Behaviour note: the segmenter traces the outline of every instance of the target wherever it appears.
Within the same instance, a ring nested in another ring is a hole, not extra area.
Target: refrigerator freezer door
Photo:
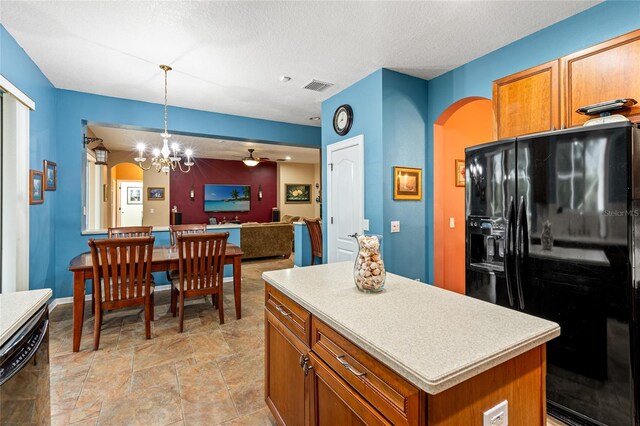
[[[606,126],[589,130],[565,131],[519,138],[517,145],[517,197],[524,200],[524,223],[527,228],[522,243],[528,250],[528,255],[522,255],[520,281],[526,312],[557,322],[561,327],[561,336],[547,344],[548,375],[547,380],[548,408],[553,415],[564,415],[583,424],[631,425],[632,399],[630,379],[630,272],[628,234],[628,215],[630,126]]]
[[[509,139],[466,149],[465,169],[466,173],[465,198],[466,210],[466,295],[508,307],[514,307],[512,289],[507,274],[512,273],[513,268],[509,268],[510,256],[510,229],[507,225],[509,212],[515,217],[511,201],[515,195],[515,139]]]

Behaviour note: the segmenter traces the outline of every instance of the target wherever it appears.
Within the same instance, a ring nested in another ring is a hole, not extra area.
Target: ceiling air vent
[[[319,92],[321,92],[330,87],[334,85],[333,83],[329,83],[320,81],[314,79],[308,83],[304,86],[301,88]]]

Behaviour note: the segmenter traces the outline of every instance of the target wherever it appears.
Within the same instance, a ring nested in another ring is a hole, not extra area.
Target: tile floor
[[[235,320],[232,283],[226,284],[224,297],[225,325],[218,325],[218,311],[211,306],[210,299],[193,299],[185,309],[184,333],[178,333],[178,320],[168,312],[169,292],[157,292],[155,318],[152,324],[152,340],[145,340],[141,309],[114,311],[104,317],[99,351],[92,351],[93,323],[90,306],[86,305],[81,351],[76,353],[71,352],[72,321],[71,305],[58,306],[51,314],[50,351],[52,425],[271,425],[276,424],[265,405],[263,388],[264,366],[263,321],[264,285],[260,277],[263,271],[293,267],[292,259],[243,262],[242,275],[242,320]]]

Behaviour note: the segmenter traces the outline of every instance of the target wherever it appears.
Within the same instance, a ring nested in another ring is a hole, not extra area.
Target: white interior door
[[[328,225],[327,244],[328,262],[354,261],[357,255],[358,247],[355,238],[348,236],[356,233],[363,234],[364,204],[364,135],[360,135],[328,146],[327,159],[328,190],[327,221]]]
[[[119,196],[119,211],[118,226],[141,226],[143,218],[143,185],[141,181],[124,181],[118,180]]]

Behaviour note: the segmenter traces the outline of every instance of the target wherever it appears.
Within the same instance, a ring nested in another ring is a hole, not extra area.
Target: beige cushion
[[[280,221],[283,222],[287,223],[291,223],[293,216],[289,215],[283,215]]]

